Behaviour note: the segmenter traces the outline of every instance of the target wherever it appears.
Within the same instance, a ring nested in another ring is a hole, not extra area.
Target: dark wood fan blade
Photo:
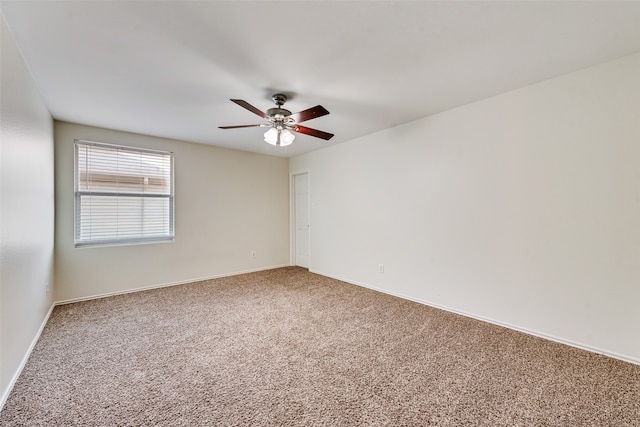
[[[265,126],[267,125],[259,124],[253,124],[249,125],[243,125],[225,126],[219,126],[220,129],[230,129],[241,128],[256,127],[260,127]]]
[[[231,101],[250,111],[259,116],[263,118],[266,118],[266,114],[260,110],[243,100],[235,99],[231,99]]]
[[[296,123],[299,123],[329,114],[329,111],[320,105],[316,106],[303,111],[293,114],[289,117],[292,117]]]
[[[318,130],[303,126],[298,125],[294,127],[293,126],[292,130],[304,134],[328,140],[330,139],[335,135],[333,134]]]

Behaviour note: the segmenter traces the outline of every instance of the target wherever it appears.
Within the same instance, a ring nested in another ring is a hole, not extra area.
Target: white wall
[[[280,158],[214,147],[55,121],[56,197],[56,302],[125,291],[129,290],[282,266],[289,264],[288,209],[288,160]],[[79,139],[171,151],[175,153],[175,242],[142,245],[74,248],[74,166],[73,139]],[[251,251],[256,251],[256,258],[251,258]]]
[[[5,400],[52,305],[52,292],[47,293],[47,282],[51,288],[53,283],[54,195],[54,168],[53,121],[19,52],[4,17],[0,14],[1,48],[0,75],[0,238],[0,409]]]
[[[635,54],[364,137],[291,159],[290,171],[311,170],[311,270],[574,344],[640,363],[640,54]],[[376,272],[381,262],[386,266],[383,274]]]

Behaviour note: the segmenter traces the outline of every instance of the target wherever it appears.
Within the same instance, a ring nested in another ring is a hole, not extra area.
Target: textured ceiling
[[[575,70],[640,51],[640,2],[528,2],[388,1],[366,2],[198,1],[150,2],[0,1],[0,7],[50,111],[55,119],[256,152],[288,157],[352,139]],[[300,134],[288,148],[274,148],[262,141],[263,128],[220,130],[217,126],[260,123],[260,118],[229,101],[230,97],[243,99],[263,110],[272,107],[271,95],[279,91],[292,95],[285,107],[294,112],[321,104],[332,113],[304,124],[337,135],[329,142]]]

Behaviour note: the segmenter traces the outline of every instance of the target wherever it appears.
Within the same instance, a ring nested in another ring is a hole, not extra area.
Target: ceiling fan
[[[267,120],[269,123],[259,124],[228,126],[220,126],[219,129],[230,129],[252,127],[269,127],[264,136],[266,142],[275,146],[286,146],[291,144],[295,138],[294,132],[300,133],[327,140],[331,139],[334,135],[330,133],[310,128],[298,124],[306,121],[329,114],[329,111],[320,105],[293,114],[288,109],[281,108],[287,100],[287,96],[283,94],[275,94],[272,98],[276,106],[263,112],[245,101],[237,99],[231,99],[231,101],[261,117]]]

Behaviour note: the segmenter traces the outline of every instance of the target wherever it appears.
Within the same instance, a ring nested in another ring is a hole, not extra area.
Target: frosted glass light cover
[[[295,137],[295,136],[292,132],[287,129],[286,129],[281,132],[280,137],[280,144],[281,146],[285,146],[289,145],[294,141]]]
[[[264,133],[264,141],[272,145],[277,145],[278,137],[278,131],[277,129],[272,127]]]

